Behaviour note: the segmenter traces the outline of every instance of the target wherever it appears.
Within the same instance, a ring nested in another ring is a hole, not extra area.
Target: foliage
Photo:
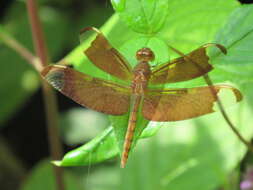
[[[233,0],[206,0],[200,1],[192,0],[190,5],[188,0],[159,0],[155,1],[123,0],[112,0],[112,4],[116,12],[104,25],[101,29],[115,48],[119,49],[132,65],[136,64],[134,57],[136,50],[144,46],[150,47],[156,53],[156,59],[152,65],[163,63],[173,58],[177,55],[167,48],[167,43],[186,53],[207,42],[215,42],[223,44],[228,50],[228,55],[223,55],[215,49],[210,49],[209,54],[215,69],[209,75],[214,83],[229,83],[241,90],[244,96],[244,101],[227,109],[229,115],[242,134],[249,140],[253,134],[251,129],[252,117],[252,79],[253,69],[252,65],[253,57],[251,51],[253,44],[253,5],[242,6]],[[95,166],[87,177],[90,183],[82,185],[89,189],[170,189],[189,190],[194,189],[213,190],[223,185],[224,189],[231,189],[228,177],[236,167],[246,153],[246,149],[230,130],[219,112],[195,119],[185,121],[165,123],[148,122],[140,117],[134,140],[135,145],[141,133],[143,137],[157,136],[140,141],[131,155],[127,168],[120,171],[118,166]],[[110,117],[111,125],[88,143],[66,154],[62,161],[55,163],[64,166],[75,166],[88,165],[106,160],[115,157],[121,149],[128,120],[128,115],[118,117]],[[4,64],[0,74],[6,80],[1,80],[0,86],[3,90],[7,85],[11,90],[4,94],[0,93],[0,97],[4,103],[0,111],[0,124],[13,113],[21,103],[25,101],[37,86],[36,77],[35,73],[17,57],[10,58],[12,54],[6,50],[0,50],[2,62],[8,62],[15,67],[20,67],[17,73],[6,72],[10,65]],[[48,33],[49,49],[55,57],[67,35],[70,21],[64,19],[63,15],[57,15],[44,8],[41,15],[44,15],[45,29]],[[76,69],[93,76],[115,80],[89,62],[82,52],[89,45],[89,41],[84,41],[64,58],[66,62],[74,65]],[[30,37],[27,24],[21,27],[26,31],[13,29],[10,24],[5,27],[9,30],[16,32],[19,40],[31,48],[31,40],[25,39]],[[190,81],[168,85],[168,87],[189,87],[205,85],[204,79],[199,78]],[[52,32],[55,28],[61,27],[61,33]],[[28,81],[27,87],[31,90],[26,90],[23,81]],[[81,117],[77,117],[70,122],[79,121]],[[20,38],[18,36],[24,33],[28,36]],[[110,176],[114,179],[112,183],[108,183]],[[32,184],[40,178],[36,177],[35,181],[31,177]],[[81,172],[82,179],[87,176]],[[81,133],[74,129],[73,133]],[[49,20],[48,13],[52,13]],[[163,127],[158,133],[158,128]],[[108,179],[103,181],[102,178]]]

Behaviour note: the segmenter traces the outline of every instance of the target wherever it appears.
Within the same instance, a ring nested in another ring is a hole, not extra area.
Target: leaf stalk
[[[61,159],[62,155],[62,147],[60,142],[58,126],[59,126],[58,117],[58,109],[56,101],[56,96],[54,92],[50,86],[42,80],[42,85],[43,95],[45,107],[47,122],[47,126],[49,141],[50,151],[52,159],[57,160]],[[41,23],[38,15],[38,11],[37,7],[36,0],[27,0],[27,9],[31,27],[34,45],[36,53],[40,60],[43,67],[47,66],[49,62],[49,57],[43,32]],[[63,176],[63,169],[53,165],[54,172],[56,179],[57,190],[64,190],[65,188]]]

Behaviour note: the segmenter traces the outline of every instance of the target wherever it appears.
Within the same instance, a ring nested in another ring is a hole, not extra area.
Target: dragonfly
[[[147,47],[140,48],[136,53],[136,64],[133,69],[122,54],[113,47],[102,33],[97,28],[89,27],[82,30],[82,32],[92,31],[96,33],[96,36],[84,53],[95,66],[109,74],[121,80],[129,82],[129,85],[120,84],[112,81],[94,77],[75,70],[67,66],[57,65],[51,65],[44,68],[41,73],[44,79],[59,91],[76,102],[83,106],[106,114],[118,116],[129,113],[129,119],[121,156],[121,166],[123,169],[126,165],[136,126],[138,112],[140,111],[143,117],[148,120],[160,122],[186,120],[214,112],[213,107],[218,98],[219,91],[223,89],[230,89],[235,97],[237,102],[243,99],[239,90],[229,85],[213,85],[211,90],[209,86],[205,86],[190,88],[162,88],[150,87],[150,85],[159,85],[169,83],[173,83],[190,80],[204,75],[211,71],[213,68],[209,61],[206,49],[211,46],[217,47],[221,52],[226,53],[225,47],[219,44],[211,43],[202,46],[185,55],[154,67],[150,67],[150,62],[154,60],[155,56],[152,50]]]

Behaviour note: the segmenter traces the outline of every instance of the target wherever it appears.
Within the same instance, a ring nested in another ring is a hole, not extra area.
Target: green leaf
[[[139,137],[140,138],[148,138],[153,136],[156,135],[156,134],[162,126],[163,126],[164,122],[158,122],[160,123],[150,121],[146,127],[145,129],[144,127],[144,129]]]
[[[127,25],[129,27],[135,31],[141,33],[148,34],[152,34],[158,32],[163,25],[168,15],[169,0],[148,0],[144,1],[136,0],[111,0],[113,6],[116,12],[118,13],[120,17]]]
[[[78,148],[71,151],[67,153],[61,161],[53,161],[53,163],[59,166],[83,166],[88,165],[92,163],[96,163],[113,158],[114,157],[119,154],[119,151],[116,138],[115,133],[112,126],[108,128],[96,137],[89,142]],[[157,133],[161,126],[150,122],[150,123],[144,130],[142,134],[139,138],[147,138],[153,136]],[[97,126],[93,126],[91,127],[95,127]]]
[[[26,178],[20,189],[21,190],[35,190],[33,189],[40,190],[57,190],[55,181],[56,183],[55,177],[53,171],[53,165],[48,162],[50,161],[47,160],[39,162],[31,172]],[[77,181],[76,177],[71,173],[66,170],[65,169],[64,176],[64,181],[66,190],[81,190],[81,183]]]
[[[112,127],[108,127],[104,132],[93,139],[88,143],[82,146],[67,153],[61,161],[58,161],[54,162],[56,165],[61,166],[76,166],[87,165],[93,163],[102,162],[100,161],[106,160],[115,156],[118,154],[118,149],[116,145],[116,140],[114,136],[113,129]]]
[[[253,27],[251,23],[253,16],[253,5],[247,5],[236,9],[230,17],[227,23],[218,33],[216,37],[216,42],[223,44],[228,50],[228,55],[223,55],[219,52],[212,50],[211,54],[213,58],[211,62],[215,65],[216,71],[213,78],[218,81],[225,77],[234,83],[238,83],[253,82],[253,77],[252,79],[253,71],[253,55],[251,50],[253,46]]]
[[[167,43],[185,53],[186,53],[208,42],[212,42],[217,32],[225,23],[228,16],[235,8],[239,6],[238,2],[234,0],[226,0],[228,1],[218,0],[213,1],[211,0],[204,0],[200,1],[194,0],[190,2],[187,0],[169,0],[169,7],[167,19],[163,27],[159,32],[159,36],[167,42]],[[175,56],[178,57],[178,55]]]

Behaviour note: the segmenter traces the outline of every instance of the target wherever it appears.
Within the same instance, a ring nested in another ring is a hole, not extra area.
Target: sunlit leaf
[[[158,32],[163,25],[166,20],[168,16],[169,0],[155,0],[157,1],[150,0],[146,1],[132,0],[111,0],[113,6],[115,10],[119,15],[122,20],[131,28],[135,31],[140,33],[149,34],[155,33]]]
[[[224,45],[228,50],[228,54],[225,56],[214,50],[209,53],[213,56],[212,61],[216,68],[213,79],[218,81],[225,77],[229,80],[233,82],[238,83],[253,82],[252,73],[253,75],[253,56],[252,52],[253,42],[253,27],[251,23],[253,16],[253,5],[247,5],[236,9],[230,17],[227,23],[218,33],[215,40],[220,43]]]
[[[113,158],[114,157],[119,154],[119,150],[116,139],[115,134],[114,130],[113,132],[113,127],[110,127],[104,131],[89,142],[78,148],[71,151],[67,153],[61,161],[54,161],[54,165],[55,164],[59,166],[81,166],[88,165],[92,163],[96,163]],[[144,130],[140,138],[147,138],[155,135],[158,131],[162,125],[162,124],[158,125],[154,123],[151,122]],[[93,126],[91,127],[95,127],[97,126]]]

